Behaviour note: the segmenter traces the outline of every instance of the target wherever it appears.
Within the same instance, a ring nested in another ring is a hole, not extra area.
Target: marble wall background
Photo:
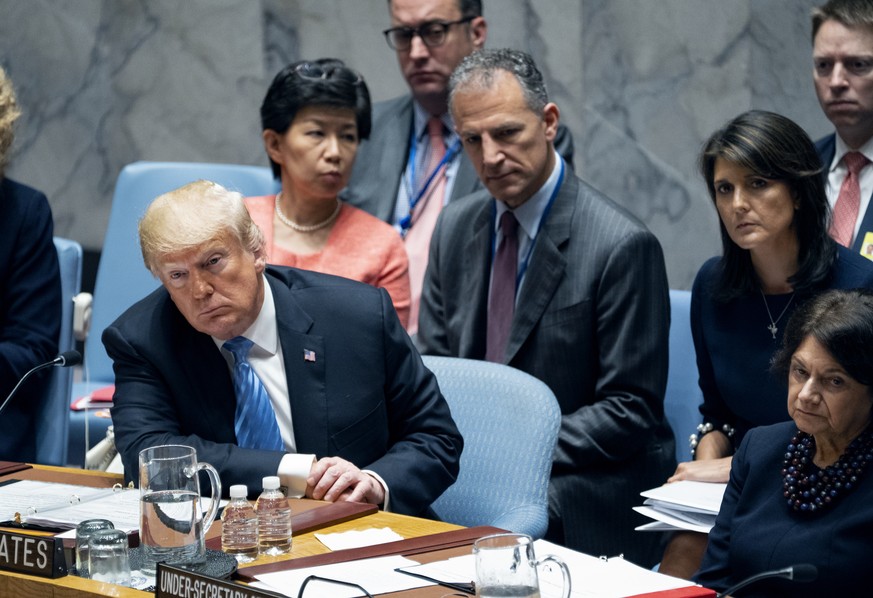
[[[342,58],[365,75],[375,99],[385,99],[405,91],[394,57],[379,33],[389,24],[384,0],[0,0],[0,61],[14,80],[23,109],[9,175],[47,192],[54,211],[57,234],[79,240],[87,249],[100,250],[115,180],[122,166],[136,160],[175,160],[264,164],[257,111],[270,79],[287,61],[331,55]],[[702,261],[719,251],[717,219],[694,166],[697,149],[709,133],[729,118],[752,107],[780,111],[800,122],[815,138],[830,129],[815,100],[810,74],[809,10],[816,0],[484,0],[490,47],[512,46],[532,52],[545,74],[552,94],[577,141],[576,173],[630,209],[654,231],[664,247],[671,287],[688,288]]]

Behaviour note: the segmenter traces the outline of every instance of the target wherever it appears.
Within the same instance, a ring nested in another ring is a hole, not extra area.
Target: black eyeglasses
[[[424,44],[430,48],[441,46],[445,42],[448,31],[452,26],[467,23],[477,17],[469,16],[455,21],[429,21],[416,28],[408,27],[398,27],[387,29],[383,33],[389,46],[394,50],[405,51],[409,49],[415,36],[419,36]]]
[[[357,584],[349,582],[322,577],[315,575],[311,575],[306,577],[300,587],[297,598],[304,598],[304,591],[309,583],[312,581],[316,581],[335,584],[356,589],[362,592],[368,598],[372,598],[374,597],[361,586]]]
[[[309,62],[304,62],[297,65],[294,70],[296,74],[302,78],[313,80],[318,80],[339,79],[347,81],[353,84],[359,84],[363,80],[360,74],[353,70],[343,66],[335,66],[331,65],[323,66],[317,63]]]

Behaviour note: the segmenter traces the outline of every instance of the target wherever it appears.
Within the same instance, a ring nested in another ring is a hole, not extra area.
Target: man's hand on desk
[[[337,457],[325,457],[316,462],[313,466],[307,479],[306,496],[317,500],[361,502],[373,504],[383,504],[385,497],[384,489],[377,479],[370,475],[363,472],[350,462]]]

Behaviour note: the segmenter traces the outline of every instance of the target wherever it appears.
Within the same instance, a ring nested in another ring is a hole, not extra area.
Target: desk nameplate
[[[183,569],[159,563],[157,567],[155,594],[155,598],[205,598],[209,597],[222,598],[284,598],[280,594],[250,587],[234,582],[221,580]]]
[[[4,531],[0,531],[0,569],[35,575],[42,577],[55,578],[67,575],[67,566],[61,540],[52,537],[36,536]]]

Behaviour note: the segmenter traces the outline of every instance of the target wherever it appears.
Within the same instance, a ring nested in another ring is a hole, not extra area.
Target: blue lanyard
[[[426,194],[437,175],[459,152],[461,146],[460,139],[456,139],[454,143],[449,147],[443,157],[431,173],[427,177],[423,186],[417,193],[413,193],[416,178],[415,169],[417,150],[417,145],[414,127],[411,134],[410,149],[406,170],[409,174],[407,184],[409,203],[409,213],[398,222],[401,236],[405,237],[413,223],[412,216],[415,208]]]
[[[561,159],[559,178],[556,185],[551,194],[541,217],[536,231],[527,250],[526,255],[519,266],[515,284],[516,292],[519,287],[529,265],[530,259],[538,237],[539,233],[547,219],[555,199],[562,185],[565,172],[565,162]],[[496,230],[496,226],[492,225],[492,236],[491,259],[492,266],[497,247]],[[492,205],[492,223],[496,222],[496,203]]]

